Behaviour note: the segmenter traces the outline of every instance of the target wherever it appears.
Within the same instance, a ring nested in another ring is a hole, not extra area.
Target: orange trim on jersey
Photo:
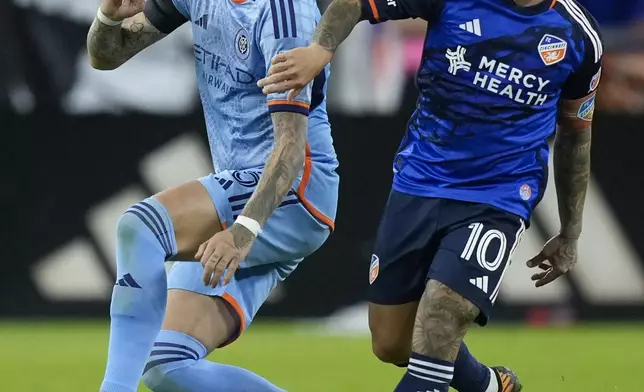
[[[246,2],[246,0],[231,0],[233,3],[238,4],[242,4]]]
[[[221,218],[220,220],[220,224],[222,228],[222,230],[226,230],[227,228],[227,223],[225,221],[221,221]]]
[[[380,22],[380,18],[379,13],[374,0],[369,0],[369,4],[374,18],[376,22]]]
[[[334,221],[328,217],[323,214],[312,205],[306,198],[305,194],[306,188],[310,179],[312,168],[311,150],[309,145],[307,142],[306,148],[304,168],[302,179],[297,190],[298,197],[307,210],[317,219],[330,227],[331,231],[335,230],[334,229]]]
[[[225,293],[220,297],[224,300],[234,309],[240,319],[240,330],[227,341],[220,346],[220,348],[231,344],[238,339],[246,328],[246,322],[244,313],[241,307],[237,301],[233,296],[228,293]]]
[[[551,5],[550,8],[550,9],[554,8],[557,2],[557,0],[553,0]]]
[[[310,105],[310,104],[303,102],[288,100],[272,100],[267,102],[269,106],[278,105],[292,105],[302,107],[308,109],[309,109]]]

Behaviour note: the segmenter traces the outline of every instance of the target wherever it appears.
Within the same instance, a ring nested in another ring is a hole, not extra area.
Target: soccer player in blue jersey
[[[537,286],[545,285],[569,271],[577,260],[577,242],[582,230],[582,214],[590,167],[590,144],[595,95],[601,74],[602,42],[595,20],[574,0],[333,0],[317,27],[312,46],[277,55],[269,72],[270,76],[259,82],[265,92],[298,91],[318,73],[360,20],[376,23],[397,19],[422,18],[429,24],[417,80],[420,97],[393,165],[394,175],[393,187],[381,223],[370,268],[370,322],[374,353],[385,362],[407,363],[407,371],[395,391],[405,392],[446,392],[450,384],[462,392],[520,391],[521,386],[513,372],[499,366],[492,371],[472,358],[462,340],[472,323],[486,324],[498,295],[503,275],[547,183],[548,139],[559,125],[554,146],[555,177],[561,223],[560,231],[527,266],[544,269],[532,277]]]
[[[264,96],[256,81],[265,76],[271,60],[279,52],[309,44],[320,13],[314,0],[147,0],[103,0],[88,36],[87,44],[92,66],[104,70],[112,70],[188,21],[192,25],[197,76],[215,172],[207,177],[164,191],[129,208],[119,220],[117,231],[117,278],[112,297],[109,354],[102,392],[135,392],[142,377],[146,385],[155,392],[273,392],[282,390],[247,370],[204,360],[210,352],[234,341],[251,321],[273,288],[293,271],[302,259],[316,250],[326,239],[334,226],[339,180],[325,102],[326,69],[295,98],[287,101],[285,93]],[[164,262],[168,260],[201,261],[176,263],[166,280]]]

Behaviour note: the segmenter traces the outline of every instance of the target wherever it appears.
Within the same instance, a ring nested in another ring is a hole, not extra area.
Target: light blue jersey
[[[329,73],[328,67],[294,100],[288,102],[286,94],[264,95],[256,83],[267,74],[272,58],[280,52],[309,45],[320,13],[314,0],[147,0],[145,14],[149,21],[162,32],[169,33],[188,20],[193,24],[194,47],[197,75],[215,173],[200,179],[217,209],[222,226],[226,227],[232,224],[243,209],[259,182],[265,163],[273,149],[274,135],[271,112],[294,112],[309,116],[305,164],[291,190],[263,227],[248,256],[242,263],[231,283],[214,289],[204,286],[201,279],[203,268],[199,263],[176,263],[168,277],[168,288],[186,290],[224,298],[239,312],[243,326],[248,325],[273,288],[293,271],[300,261],[322,245],[333,228],[337,205],[339,177],[335,172],[338,163],[333,146],[326,109],[326,83]]]

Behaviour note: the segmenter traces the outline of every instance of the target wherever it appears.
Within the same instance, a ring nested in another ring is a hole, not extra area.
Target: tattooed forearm
[[[357,23],[361,20],[362,10],[361,0],[334,0],[328,7],[321,19],[316,29],[313,40],[315,43],[328,50],[334,52],[337,48],[349,35]]]
[[[434,280],[430,280],[419,304],[414,329],[412,344],[412,348],[414,352],[450,362],[454,362],[458,353],[461,343],[467,331],[479,313],[478,308],[466,299],[443,284]]]
[[[275,144],[256,189],[243,210],[241,215],[254,219],[262,225],[280,204],[292,186],[304,164],[306,144],[306,135],[308,120],[306,116],[297,113],[281,112],[272,114],[273,123],[275,132]],[[240,248],[253,239],[252,233],[242,226],[234,224],[231,229],[237,233],[236,244]]]
[[[104,70],[111,70],[117,68],[139,52],[164,37],[166,35],[159,31],[147,21],[143,13],[140,13],[131,18],[126,19],[121,26],[108,26],[95,19],[90,28],[87,38],[87,50],[90,58],[91,64],[94,68]]]
[[[589,125],[585,130],[560,128],[555,139],[554,150],[554,172],[561,226],[561,234],[565,237],[575,239],[579,237],[582,230],[582,219],[586,192],[590,174],[591,127]]]

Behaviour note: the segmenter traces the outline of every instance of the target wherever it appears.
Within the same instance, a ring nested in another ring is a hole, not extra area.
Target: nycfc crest
[[[240,59],[245,60],[249,57],[250,49],[250,45],[248,35],[244,29],[240,29],[237,33],[235,37],[235,49],[237,55]]]
[[[567,51],[567,42],[555,36],[546,33],[542,39],[539,44],[538,49],[540,56],[545,65],[549,66],[558,63],[564,59]]]

